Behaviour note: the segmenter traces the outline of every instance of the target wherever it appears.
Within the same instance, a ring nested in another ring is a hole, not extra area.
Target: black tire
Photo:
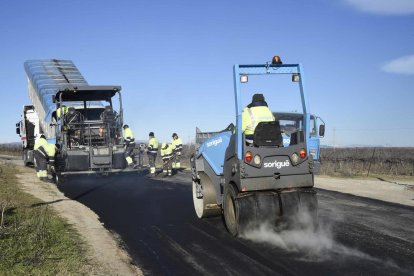
[[[224,191],[223,208],[223,213],[226,226],[231,235],[236,236],[240,234],[239,231],[239,209],[236,201],[237,193],[236,188],[231,184],[227,184]]]
[[[36,169],[37,167],[37,162],[35,157],[34,159],[33,164]]]
[[[58,173],[54,173],[53,175],[53,179],[56,185],[58,185],[62,184],[64,179],[62,175]]]
[[[199,181],[202,186],[203,194],[203,198],[197,198],[196,191],[196,186],[199,185],[195,180],[193,180],[192,189],[193,198],[193,202],[195,210],[197,217],[201,219],[201,218],[212,217],[220,216],[221,212],[221,208],[217,205],[216,198],[216,192],[213,184],[208,176],[205,173],[201,172],[199,173],[200,179]]]
[[[22,159],[25,166],[28,166],[26,158],[26,150],[23,149],[22,154]]]

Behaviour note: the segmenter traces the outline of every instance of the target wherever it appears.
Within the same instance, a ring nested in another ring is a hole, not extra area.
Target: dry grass
[[[87,274],[86,267],[87,263],[85,250],[80,238],[76,231],[62,219],[46,204],[26,193],[22,192],[15,176],[16,172],[16,168],[9,164],[0,164],[0,206],[1,210],[0,239],[0,275],[50,275]]]
[[[381,175],[404,176],[414,176],[414,148],[338,148],[336,149],[329,148],[321,150],[321,174],[345,176],[358,176]]]
[[[9,143],[5,144],[0,144],[0,154],[5,155],[21,156],[22,155],[22,151],[20,143]]]

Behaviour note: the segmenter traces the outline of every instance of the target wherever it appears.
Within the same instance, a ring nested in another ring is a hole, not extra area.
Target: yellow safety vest
[[[176,151],[178,151],[182,150],[183,147],[181,138],[176,138],[178,139],[172,139],[171,145],[172,144],[174,146]]]
[[[43,138],[40,138],[36,139],[34,147],[34,150],[38,150],[39,148],[40,147],[48,144],[47,140]]]
[[[59,118],[67,113],[68,113],[68,107],[64,106],[61,107],[56,110],[56,114],[57,118]]]
[[[161,156],[163,159],[170,158],[172,157],[173,151],[175,147],[173,146],[175,145],[168,144],[167,148],[163,149],[162,147],[161,152]]]
[[[270,109],[266,106],[256,106],[248,108],[247,106],[243,111],[242,114],[242,132],[246,135],[250,135],[254,134],[254,131],[257,125],[261,122],[275,121],[275,118],[272,113]]]
[[[130,128],[126,128],[125,130],[124,128],[124,136],[123,136],[125,140],[130,139],[134,139],[134,135],[131,129]]]
[[[56,146],[53,144],[47,143],[49,144],[47,144],[43,146],[46,152],[49,157],[53,157],[53,159],[56,153]]]
[[[156,138],[154,137],[153,137],[149,139],[148,145],[148,149],[149,153],[153,153],[154,154],[158,152],[158,148],[159,144]]]
[[[134,141],[134,136],[132,130],[130,128],[126,128],[125,130],[124,128],[124,136],[123,136],[125,144],[125,145],[129,146],[130,144],[131,146],[135,144]]]

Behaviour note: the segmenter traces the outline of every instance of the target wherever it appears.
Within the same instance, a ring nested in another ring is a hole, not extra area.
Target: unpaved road
[[[233,238],[227,233],[221,218],[198,220],[193,210],[190,178],[187,173],[181,173],[169,179],[147,179],[143,172],[103,177],[68,177],[59,188],[68,197],[84,204],[94,211],[107,228],[119,234],[126,246],[129,253],[145,274],[158,275],[306,275],[414,275],[414,207],[370,198],[364,192],[377,188],[375,182],[356,185],[353,180],[323,179],[317,177],[320,229],[305,229],[276,233],[264,226],[251,231],[242,238]],[[384,199],[389,199],[389,194],[395,201],[402,200],[394,195],[400,192],[387,190],[379,192]],[[321,189],[320,187],[341,190],[343,185],[355,185],[342,192],[363,194],[359,196]],[[414,193],[409,187],[398,185],[409,196],[403,200],[413,201]]]

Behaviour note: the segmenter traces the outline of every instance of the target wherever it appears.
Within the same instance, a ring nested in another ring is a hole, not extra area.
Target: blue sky
[[[73,61],[90,84],[121,85],[123,89],[125,120],[132,128],[137,139],[146,139],[149,132],[153,130],[161,141],[170,141],[172,132],[176,132],[186,141],[194,139],[196,126],[205,131],[221,130],[235,120],[232,66],[236,64],[264,63],[277,53],[285,63],[303,63],[311,112],[322,117],[327,125],[327,132],[322,144],[342,146],[361,144],[367,145],[414,146],[414,1],[410,0],[312,0],[280,1],[276,0],[234,1],[155,0],[95,1],[76,0],[68,1],[41,1],[3,0],[0,4],[0,25],[1,41],[0,80],[3,99],[1,103],[2,115],[0,121],[4,128],[0,136],[0,143],[18,141],[14,126],[20,117],[22,106],[29,103],[23,61],[30,59],[69,59]],[[277,103],[272,103],[272,108],[277,109]]]

